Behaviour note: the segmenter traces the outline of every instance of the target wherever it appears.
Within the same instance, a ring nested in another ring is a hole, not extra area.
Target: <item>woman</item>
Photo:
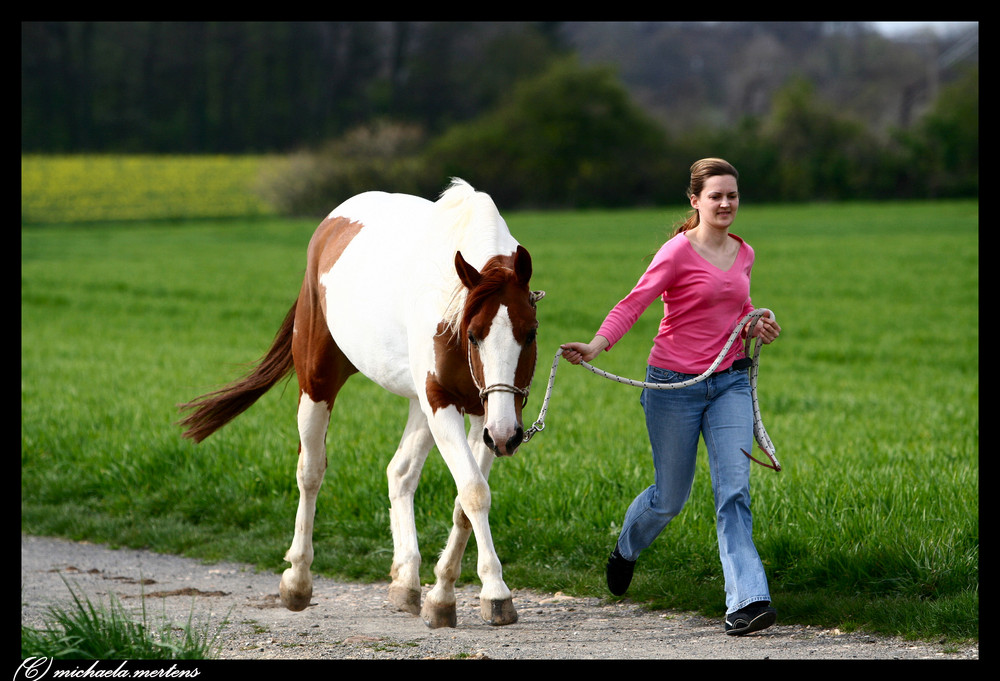
[[[637,559],[684,506],[692,487],[699,436],[704,436],[708,452],[717,516],[717,535],[725,582],[727,612],[724,627],[728,635],[740,635],[767,628],[776,620],[763,567],[753,542],[749,487],[750,461],[741,450],[753,450],[752,402],[743,343],[736,342],[710,378],[683,389],[643,390],[641,397],[654,459],[655,483],[635,497],[625,515],[621,532],[607,564],[608,587],[615,596],[625,594]],[[727,341],[735,323],[753,308],[748,290],[755,251],[730,230],[739,206],[737,169],[722,159],[708,158],[693,164],[688,192],[693,212],[658,252],[631,292],[611,310],[591,342],[562,344],[562,357],[576,365],[614,347],[656,297],[664,300],[664,314],[649,357],[646,381],[672,384],[697,376],[709,368]],[[763,316],[752,332],[764,343],[774,342],[781,330],[773,317]]]

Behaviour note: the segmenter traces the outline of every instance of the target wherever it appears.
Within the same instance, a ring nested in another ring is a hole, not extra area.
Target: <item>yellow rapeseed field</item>
[[[275,212],[254,192],[261,168],[271,156],[235,156],[81,155],[59,156],[28,155],[21,157],[21,224],[60,222],[81,222],[119,220],[242,217],[271,215]]]

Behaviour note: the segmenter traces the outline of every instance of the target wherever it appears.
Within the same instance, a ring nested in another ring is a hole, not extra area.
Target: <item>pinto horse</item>
[[[421,615],[429,627],[457,626],[454,586],[471,530],[477,543],[482,617],[493,625],[513,624],[518,618],[494,548],[488,517],[492,497],[487,480],[495,456],[512,455],[523,440],[522,412],[536,364],[536,301],[545,293],[528,290],[532,267],[529,253],[513,238],[491,198],[456,178],[436,202],[409,195],[367,192],[347,200],[322,221],[309,243],[303,287],[267,353],[246,377],[180,407],[191,412],[180,421],[186,436],[198,443],[251,406],[261,395],[294,369],[299,383],[298,426],[300,440],[297,479],[300,495],[292,543],[284,559],[292,564],[281,576],[280,593],[285,606],[298,612],[309,605],[312,593],[312,534],[316,499],[326,469],[326,435],[335,398],[349,376],[358,371],[388,391],[409,399],[409,416],[401,440],[387,470],[394,551],[388,599],[401,610]],[[458,486],[451,533],[434,571],[438,579],[420,607],[419,553],[413,508],[414,494],[425,459],[435,443]],[[466,435],[465,414],[471,422]]]

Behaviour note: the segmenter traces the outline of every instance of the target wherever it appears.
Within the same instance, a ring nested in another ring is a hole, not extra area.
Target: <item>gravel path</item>
[[[316,577],[312,606],[296,614],[281,607],[277,594],[279,576],[232,563],[205,564],[196,560],[132,549],[112,550],[100,545],[21,535],[21,622],[29,626],[40,626],[52,605],[67,608],[70,604],[69,585],[96,604],[107,604],[112,593],[126,609],[138,609],[143,594],[148,617],[184,625],[190,620],[197,631],[221,632],[221,659],[439,659],[458,658],[540,660],[559,659],[679,659],[914,660],[918,659],[979,660],[978,644],[962,646],[904,640],[797,625],[784,625],[778,624],[763,632],[743,637],[724,636],[720,622],[684,612],[648,612],[631,603],[513,590],[520,621],[512,626],[492,627],[478,617],[478,585],[466,585],[458,593],[458,628],[429,630],[419,618],[395,611],[385,601],[387,584],[353,584]]]

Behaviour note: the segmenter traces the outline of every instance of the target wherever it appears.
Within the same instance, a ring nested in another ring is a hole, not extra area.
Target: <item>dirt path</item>
[[[104,546],[54,539],[22,536],[21,565],[21,622],[30,626],[40,626],[51,605],[70,606],[69,586],[95,603],[107,604],[112,593],[126,609],[138,608],[144,593],[148,616],[158,622],[161,616],[180,626],[191,620],[196,630],[221,631],[221,659],[426,659],[455,658],[543,660],[556,659],[739,659],[854,660],[979,659],[978,643],[960,648],[810,627],[779,624],[763,632],[741,638],[724,636],[720,622],[683,612],[647,612],[629,603],[514,590],[520,621],[513,626],[491,627],[478,618],[478,587],[472,584],[459,590],[458,628],[430,630],[418,618],[392,610],[385,601],[386,584],[354,584],[316,578],[312,606],[296,614],[281,607],[277,596],[278,574],[257,573],[245,566],[230,563],[204,564],[195,560],[137,550],[110,550]]]

